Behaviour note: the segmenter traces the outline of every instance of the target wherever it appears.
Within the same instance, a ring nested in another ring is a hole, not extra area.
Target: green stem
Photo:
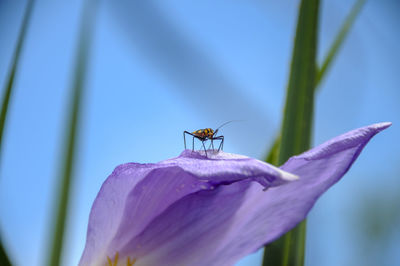
[[[2,100],[1,110],[0,117],[0,154],[1,156],[2,144],[2,139],[7,116],[8,109],[11,98],[13,91],[15,76],[18,69],[19,62],[20,56],[23,46],[25,42],[25,38],[33,8],[34,0],[30,0],[27,5],[26,8],[21,28],[19,34],[15,51],[12,59],[12,63],[11,67],[6,83]]]
[[[2,243],[2,241],[0,237],[0,265],[5,266],[10,266],[12,265],[6,252]]]
[[[277,163],[281,166],[289,157],[307,150],[310,146],[312,131],[312,126],[315,84],[316,78],[316,59],[319,0],[302,0],[300,7],[292,59],[291,68],[283,120]],[[305,228],[305,222],[303,222],[276,241],[266,247],[264,255],[263,265],[304,265]]]
[[[366,2],[366,0],[358,0],[353,6],[349,14],[343,24],[328,52],[324,59],[322,64],[317,73],[316,83],[315,88],[317,92],[320,87],[321,83],[325,77],[327,72],[338,53],[349,31],[353,25],[362,8]],[[280,138],[280,134],[275,140],[265,160],[267,162],[278,166],[277,160],[277,156],[279,152]]]
[[[48,266],[56,266],[60,264],[67,213],[70,188],[73,181],[73,175],[75,164],[76,143],[78,138],[80,114],[81,110],[82,97],[84,93],[84,82],[86,77],[87,69],[89,44],[95,17],[95,9],[98,3],[93,0],[88,0],[85,4],[83,14],[81,29],[78,41],[77,56],[72,88],[73,92],[72,101],[70,108],[68,123],[68,132],[64,144],[64,153],[63,164],[61,174],[61,181],[58,194],[59,196],[57,207],[55,214],[55,223],[54,232],[49,255]]]
[[[327,54],[317,74],[316,83],[316,88],[320,84],[326,72],[329,68],[334,59],[343,43],[349,31],[354,23],[362,8],[366,2],[366,0],[357,0],[353,6],[349,14],[346,18],[341,28]]]
[[[21,27],[19,34],[15,51],[11,62],[11,66],[10,71],[6,80],[4,92],[2,99],[1,109],[0,116],[0,159],[1,161],[2,149],[2,145],[3,137],[8,110],[11,99],[13,93],[14,83],[15,78],[18,68],[20,56],[23,46],[25,42],[25,38],[33,8],[34,0],[30,0],[27,4]],[[11,266],[11,263],[4,247],[3,242],[0,236],[0,265]]]

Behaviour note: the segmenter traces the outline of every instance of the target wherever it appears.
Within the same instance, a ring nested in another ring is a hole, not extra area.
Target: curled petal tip
[[[392,124],[392,122],[380,122],[382,123],[377,123],[371,126],[374,126],[376,129],[381,130],[385,129],[391,126]]]

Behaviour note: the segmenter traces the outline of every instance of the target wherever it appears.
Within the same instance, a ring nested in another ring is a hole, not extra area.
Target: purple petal
[[[86,248],[79,264],[84,265],[96,265],[103,262],[107,256],[113,257],[116,252],[120,252],[127,243],[141,232],[155,218],[161,214],[171,205],[187,195],[203,190],[211,190],[222,184],[229,184],[248,179],[259,182],[266,188],[281,185],[289,181],[296,180],[297,177],[278,168],[257,160],[242,156],[225,153],[215,154],[209,152],[209,159],[198,153],[186,150],[179,157],[154,164],[142,164],[130,163],[118,166],[104,183],[93,205],[89,219]]]
[[[90,214],[87,244],[80,265],[103,265],[107,255],[111,257],[118,251],[121,257],[129,256],[137,259],[136,265],[231,265],[244,256],[256,250],[266,243],[271,242],[292,228],[305,217],[320,195],[344,175],[371,137],[380,131],[388,127],[391,123],[381,123],[355,130],[335,138],[303,154],[293,157],[280,168],[301,177],[295,182],[284,182],[295,178],[254,159],[226,154],[221,152],[210,159],[206,159],[198,154],[185,151],[180,157],[151,165],[128,164],[118,167],[104,184],[97,197]],[[263,187],[269,187],[267,191],[263,192]]]

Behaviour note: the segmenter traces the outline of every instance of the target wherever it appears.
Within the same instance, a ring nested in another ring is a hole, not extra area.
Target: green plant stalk
[[[274,140],[273,145],[270,149],[266,157],[265,156],[265,161],[269,163],[277,166],[278,164],[278,157],[280,145],[281,141],[280,134],[275,138],[275,142]]]
[[[287,90],[287,94],[281,136],[281,143],[278,158],[278,164],[282,164],[293,155],[307,150],[310,146],[312,125],[314,94],[316,71],[317,29],[318,20],[319,0],[302,0],[300,10],[294,48],[289,82]]]
[[[346,37],[349,31],[353,25],[362,8],[366,2],[366,0],[357,0],[353,6],[349,14],[346,18],[340,30],[336,36],[334,41],[331,46],[320,67],[317,71],[317,75],[315,89],[317,93],[325,76],[336,56],[338,52],[343,44]],[[278,165],[277,156],[278,156],[280,141],[280,134],[275,139],[271,148],[265,159],[266,162],[276,165]]]
[[[23,46],[25,42],[25,38],[26,34],[33,8],[34,0],[30,0],[27,4],[21,28],[19,34],[15,51],[12,60],[10,71],[8,75],[2,99],[1,111],[0,116],[0,155],[2,148],[2,139],[9,105],[13,91],[13,87],[16,73],[18,69],[19,62],[20,56]]]
[[[47,265],[52,266],[56,266],[60,265],[67,214],[70,188],[73,181],[73,175],[75,164],[76,145],[78,139],[80,115],[84,91],[84,82],[86,77],[89,49],[89,44],[95,17],[95,12],[97,4],[96,0],[87,0],[84,7],[82,21],[78,43],[76,65],[74,70],[73,83],[72,87],[73,93],[71,105],[69,109],[69,118],[67,122],[67,128],[68,132],[64,144],[64,153],[61,174],[61,181],[59,189],[57,207],[54,218],[55,222],[53,238],[49,250],[50,250]]]
[[[298,21],[291,65],[290,77],[288,86],[281,135],[281,141],[279,146],[278,159],[277,161],[279,165],[283,163],[294,154],[298,154],[310,148],[312,126],[314,97],[314,92],[316,77],[316,60],[319,0],[302,0],[300,6]],[[264,256],[263,265],[304,265],[305,233],[305,220],[297,226],[279,239],[266,246]]]
[[[316,92],[326,73],[337,54],[343,43],[349,31],[354,23],[356,18],[359,14],[367,0],[357,0],[353,6],[349,14],[346,18],[339,32],[335,38],[335,40],[330,48],[328,53],[325,57],[321,66],[317,72],[315,87]],[[275,140],[273,145],[268,154],[265,160],[272,164],[278,165],[278,159],[279,149],[281,142],[280,135]],[[279,264],[279,259],[271,258],[272,254],[279,254],[281,246],[278,241],[268,245],[269,249],[269,255],[265,251],[263,265],[267,265],[268,262],[274,261]],[[304,241],[305,237],[305,223],[301,223],[299,227],[304,229],[294,229],[299,232],[300,241]],[[285,265],[288,263],[288,259],[284,259],[280,265]],[[288,247],[288,242],[286,242],[286,247]],[[301,253],[299,249],[299,253]]]
[[[10,71],[6,80],[4,91],[2,98],[1,110],[0,115],[0,159],[1,161],[2,149],[2,144],[5,125],[9,106],[13,92],[15,78],[18,68],[20,56],[23,46],[25,42],[25,38],[33,8],[34,0],[30,0],[27,4],[24,15],[21,27],[19,34],[15,51],[11,62],[11,66]],[[3,245],[2,239],[0,235],[0,265],[7,266],[11,266],[10,260]]]
[[[9,258],[8,257],[8,256],[1,242],[0,241],[0,265],[5,266],[10,266],[12,265]],[[1,238],[0,240],[1,241]]]
[[[349,31],[353,25],[362,8],[366,2],[366,0],[357,0],[353,6],[349,14],[346,18],[342,26],[329,50],[329,51],[324,60],[317,74],[316,83],[316,89],[320,84],[324,77],[326,72],[329,68],[334,59],[342,45]]]

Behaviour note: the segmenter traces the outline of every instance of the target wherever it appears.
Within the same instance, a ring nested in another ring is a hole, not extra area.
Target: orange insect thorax
[[[203,129],[197,130],[191,133],[201,138],[212,138],[214,134],[214,130],[210,128],[205,128],[207,129]]]

